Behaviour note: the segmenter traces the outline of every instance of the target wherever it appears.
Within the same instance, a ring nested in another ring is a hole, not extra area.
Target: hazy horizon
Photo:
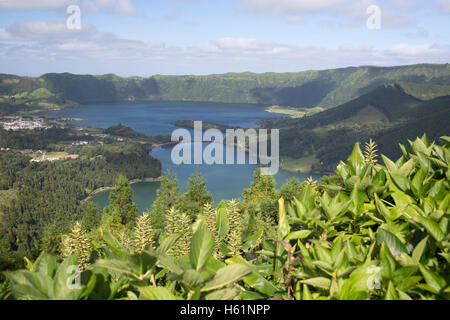
[[[450,55],[450,18],[450,0],[322,0],[310,1],[288,0],[235,0],[223,1],[189,0],[146,1],[140,0],[0,0],[0,72],[28,76],[38,76],[46,73],[103,74],[113,73],[123,77],[160,75],[201,75],[248,72],[259,73],[273,72],[278,73],[342,68],[350,66],[374,65],[384,67],[428,63],[448,63]]]
[[[66,71],[56,72],[49,72],[36,75],[20,74],[15,74],[11,73],[10,75],[14,75],[19,76],[36,78],[44,76],[44,75],[53,73],[60,74],[65,74],[65,73],[79,76],[88,75],[95,76],[99,76],[114,75],[123,78],[146,78],[156,76],[180,77],[189,76],[212,76],[216,75],[237,74],[247,74],[247,73],[259,75],[268,74],[276,74],[295,73],[321,71],[333,70],[353,68],[364,68],[362,67],[381,68],[404,67],[419,65],[446,65],[450,63],[426,63],[428,62],[419,63],[421,62],[413,64],[395,65],[382,66],[378,65],[366,65],[352,66],[352,65],[336,68],[314,69],[301,70],[297,71],[279,72],[253,72],[249,71],[235,72],[213,73],[199,74],[153,74],[146,76],[135,74],[137,75],[123,76],[112,72],[97,74],[93,73],[87,74],[89,73],[80,74],[82,73],[74,73]],[[0,72],[1,75],[6,73]]]

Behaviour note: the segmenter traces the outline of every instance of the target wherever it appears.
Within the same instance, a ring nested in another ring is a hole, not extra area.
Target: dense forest
[[[0,130],[0,136],[2,147],[11,149],[7,151],[0,151],[0,270],[15,268],[22,265],[24,256],[34,258],[45,247],[54,245],[54,237],[57,233],[67,229],[76,219],[81,219],[92,211],[89,205],[86,210],[84,201],[93,191],[100,188],[113,186],[120,175],[133,179],[158,178],[161,174],[161,163],[149,155],[149,144],[130,141],[118,142],[112,137],[105,138],[109,143],[92,143],[93,136],[83,134],[80,138],[87,140],[86,145],[78,146],[71,145],[74,141],[78,141],[80,137],[70,128],[53,127],[46,130],[40,129],[33,130],[11,131]],[[39,149],[49,151],[69,151],[76,154],[76,158],[56,161],[30,162],[32,156],[36,156],[30,151]]]
[[[303,183],[293,179],[276,191],[274,178],[255,172],[254,181],[242,194],[242,199],[219,203],[215,208],[211,203],[212,198],[206,188],[206,182],[198,173],[191,176],[186,194],[179,193],[177,177],[169,173],[164,177],[153,209],[138,217],[136,205],[131,201],[133,193],[125,176],[118,177],[115,191],[110,194],[110,205],[104,209],[103,215],[91,208],[63,234],[55,233],[51,248],[45,248],[36,260],[25,259],[25,269],[4,273],[5,280],[0,286],[0,299],[38,299],[103,300],[109,299],[144,300],[247,300],[264,299],[291,300],[373,300],[450,299],[450,184],[450,137],[442,137],[441,143],[434,143],[424,136],[399,147],[403,155],[395,162],[378,153],[376,142],[371,141],[362,148],[356,143],[348,160],[340,163],[334,176],[326,177],[319,182],[311,179]],[[63,285],[78,277],[79,286]],[[66,272],[73,264],[78,266],[74,273]]]

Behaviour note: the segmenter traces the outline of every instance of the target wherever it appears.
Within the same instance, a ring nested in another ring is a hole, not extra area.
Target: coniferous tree
[[[197,171],[192,174],[192,176],[188,179],[187,192],[180,197],[177,203],[177,209],[188,214],[193,221],[202,211],[204,205],[212,202],[213,198],[212,194],[207,190],[207,181],[204,179],[199,171]]]
[[[101,215],[100,210],[92,201],[88,201],[90,202],[85,203],[82,208],[82,215],[81,224],[84,229],[88,232],[90,232],[94,230],[100,226],[101,219]]]
[[[294,177],[290,179],[281,187],[280,192],[280,197],[282,197],[287,202],[293,202],[295,198],[300,199],[301,194],[303,189],[302,185],[296,177]]]
[[[249,202],[259,202],[271,198],[276,198],[278,197],[275,180],[273,176],[269,175],[262,175],[260,169],[255,170],[253,180],[250,186],[250,188],[243,190],[244,201]]]
[[[254,177],[253,181],[248,189],[244,189],[242,193],[244,198],[244,202],[248,204],[255,203],[257,204],[260,212],[264,215],[270,217],[276,221],[277,221],[278,217],[278,205],[279,193],[276,189],[276,183],[274,177],[269,175],[262,175],[260,169],[256,169],[254,173]]]
[[[178,180],[176,175],[168,172],[161,181],[161,185],[157,192],[157,197],[153,203],[153,207],[151,213],[150,211],[150,216],[153,228],[155,232],[161,232],[165,229],[166,223],[166,214],[171,207],[175,206],[179,196],[178,184]]]
[[[123,176],[121,175],[118,180],[115,189],[115,191],[110,193],[110,205],[104,208],[104,218],[102,222],[106,221],[115,227],[121,227],[117,225],[119,223],[128,228],[131,228],[138,216],[136,204],[132,200],[134,195],[128,180]]]

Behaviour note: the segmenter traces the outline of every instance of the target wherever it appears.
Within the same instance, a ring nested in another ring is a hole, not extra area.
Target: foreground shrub
[[[275,239],[263,238],[264,232],[255,227],[256,214],[240,215],[237,201],[222,203],[215,209],[208,204],[191,227],[172,209],[171,228],[156,245],[146,216],[137,220],[136,232],[137,246],[132,250],[108,232],[100,234],[101,241],[92,241],[93,252],[88,266],[86,255],[78,259],[81,249],[60,264],[54,256],[43,254],[33,263],[27,261],[27,270],[4,273],[10,285],[2,285],[2,297],[21,299],[222,299],[278,299],[297,300],[320,299],[450,299],[450,293],[450,184],[450,137],[442,137],[442,145],[430,143],[426,136],[400,148],[404,155],[395,162],[382,156],[383,165],[379,164],[375,142],[368,143],[364,154],[357,143],[347,163],[341,162],[336,171],[338,177],[326,181],[338,181],[339,185],[319,185],[313,181],[308,181],[300,192],[288,202],[280,198]],[[244,229],[241,222],[242,217],[249,217]],[[77,266],[81,266],[85,270],[77,277]],[[75,277],[66,271],[75,266]],[[70,285],[74,279],[77,286]]]

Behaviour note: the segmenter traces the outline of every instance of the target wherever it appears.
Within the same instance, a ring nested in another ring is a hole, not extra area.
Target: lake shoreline
[[[280,169],[288,172],[301,174],[314,175],[323,175],[321,176],[335,175],[335,172],[319,171],[307,171],[290,169],[285,167],[281,164],[280,165]]]
[[[152,137],[165,135],[170,137],[171,132],[181,127],[172,124],[176,121],[181,124],[190,118],[212,124],[220,118],[224,128],[251,128],[257,130],[262,127],[257,122],[268,119],[279,118],[287,116],[266,111],[267,105],[262,108],[230,104],[223,106],[219,104],[204,104],[200,105],[176,103],[172,104],[166,103],[160,105],[155,103],[132,105],[133,116],[124,125],[146,136],[151,157],[160,160],[162,170],[169,170],[178,176],[180,189],[184,190],[190,177],[195,169],[200,170],[201,174],[208,182],[208,189],[217,200],[241,197],[241,191],[249,187],[254,177],[254,172],[259,165],[255,166],[247,160],[249,156],[247,150],[241,146],[234,146],[246,152],[246,166],[211,166],[204,163],[197,166],[184,167],[176,166],[171,160],[171,148],[182,141],[169,141],[165,139],[152,139]],[[48,115],[54,118],[77,119],[85,119],[82,123],[73,122],[74,126],[86,128],[110,128],[118,125],[125,115],[129,116],[126,104],[88,104],[72,110],[54,113]],[[133,180],[134,199],[140,210],[144,210],[150,206],[159,187],[158,183],[134,184],[138,182],[151,182],[161,180],[156,178]],[[108,195],[114,188],[111,183],[95,190],[88,190],[82,201],[92,201],[102,207],[109,204]],[[279,188],[291,177],[298,177],[299,181],[303,181],[311,175],[316,179],[321,177],[318,175],[301,173],[297,171],[286,170],[282,164],[276,179]]]
[[[81,202],[86,202],[90,200],[95,196],[99,194],[107,191],[111,191],[115,190],[116,186],[110,186],[108,187],[104,187],[98,188],[91,192],[85,199],[81,200]],[[137,184],[135,183],[150,182],[158,182],[162,180],[164,176],[162,175],[156,178],[152,178],[134,179],[129,181],[130,185]]]

